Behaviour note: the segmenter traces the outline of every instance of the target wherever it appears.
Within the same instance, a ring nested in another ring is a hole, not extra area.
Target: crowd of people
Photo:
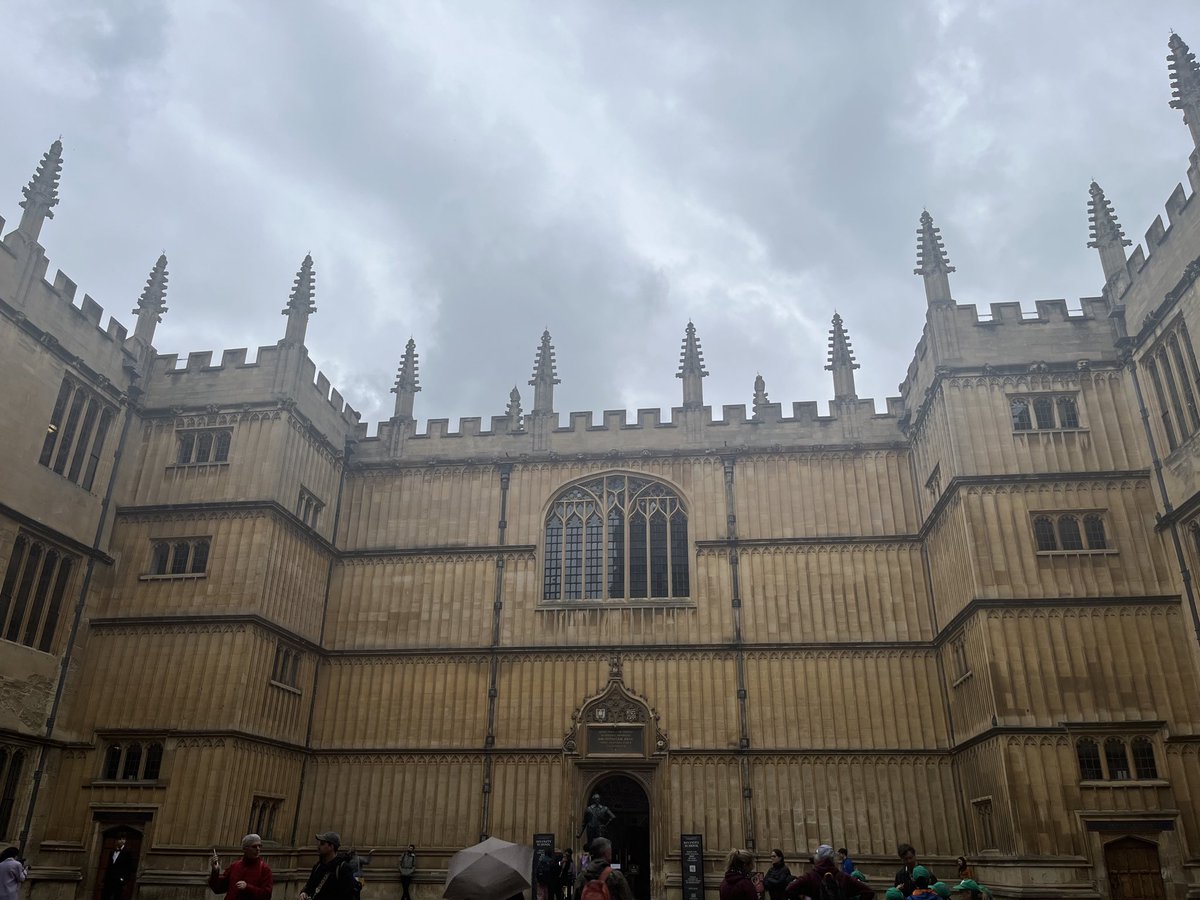
[[[754,854],[747,850],[738,849],[731,851],[726,860],[726,872],[720,887],[720,900],[802,900],[849,900],[856,897],[873,898],[876,892],[869,884],[867,878],[855,865],[847,848],[834,849],[830,844],[821,844],[811,858],[807,870],[796,876],[788,867],[782,850],[772,849],[770,865],[765,872],[756,871]],[[946,900],[956,893],[969,895],[970,900],[982,900],[984,893],[990,897],[991,891],[977,882],[965,857],[957,858],[956,884],[940,880],[929,867],[920,864],[914,846],[903,842],[896,850],[902,864],[885,894],[886,900]]]

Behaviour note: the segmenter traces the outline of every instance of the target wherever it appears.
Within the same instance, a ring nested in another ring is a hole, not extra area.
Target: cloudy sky
[[[282,309],[301,258],[311,250],[318,273],[317,306],[307,341],[312,356],[368,422],[390,415],[395,368],[410,335],[417,339],[421,371],[420,418],[501,414],[514,383],[531,406],[528,382],[540,333],[549,328],[558,353],[558,411],[679,405],[678,354],[686,323],[695,320],[710,373],[704,397],[711,404],[748,403],[759,371],[774,401],[827,400],[833,391],[825,365],[829,319],[841,312],[860,363],[858,394],[881,399],[896,393],[924,321],[924,294],[914,268],[916,220],[926,206],[944,232],[959,303],[1094,295],[1103,282],[1097,257],[1087,248],[1086,187],[1093,176],[1103,186],[1136,243],[1184,173],[1191,142],[1180,113],[1168,107],[1167,40],[1172,27],[1200,50],[1200,8],[1194,3],[932,0],[905,2],[551,2],[138,2],[0,2],[0,56],[5,62],[5,125],[0,143],[0,215],[17,222],[21,187],[55,136],[66,145],[61,202],[42,236],[52,262],[124,322],[160,250],[170,257],[169,308],[155,343],[163,353],[272,344],[284,333]]]

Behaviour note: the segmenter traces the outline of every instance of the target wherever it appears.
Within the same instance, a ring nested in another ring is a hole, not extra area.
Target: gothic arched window
[[[687,512],[677,492],[662,483],[645,477],[616,473],[596,477],[573,485],[561,493],[551,505],[545,521],[544,600],[553,601],[616,599],[671,599],[688,597],[690,590]]]
[[[1081,780],[1101,780],[1103,776],[1099,747],[1094,740],[1083,738],[1077,744],[1077,755],[1080,771]]]

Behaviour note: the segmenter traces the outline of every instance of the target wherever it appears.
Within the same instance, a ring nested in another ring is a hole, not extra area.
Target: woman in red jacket
[[[243,858],[234,862],[222,873],[220,866],[220,861],[215,849],[210,859],[211,869],[209,880],[209,888],[216,894],[224,892],[227,900],[270,900],[273,889],[273,874],[266,862],[261,859],[262,839],[258,834],[248,834],[242,839]]]
[[[719,888],[719,900],[758,900],[759,894],[751,878],[754,865],[754,856],[748,850],[735,849],[727,856],[725,877]]]

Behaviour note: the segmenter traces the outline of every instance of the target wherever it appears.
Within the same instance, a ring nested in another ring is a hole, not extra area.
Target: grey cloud
[[[273,343],[283,332],[280,310],[305,250],[317,259],[319,311],[310,328],[310,352],[351,403],[373,420],[389,414],[394,370],[410,333],[421,353],[420,417],[499,414],[514,382],[524,393],[540,331],[549,326],[559,353],[559,410],[678,404],[677,352],[688,317],[696,321],[710,372],[704,395],[713,404],[749,401],[756,371],[779,403],[829,397],[824,338],[835,307],[844,317],[860,361],[859,394],[879,399],[895,392],[921,330],[925,300],[912,270],[917,216],[928,205],[945,234],[960,302],[1094,294],[1102,279],[1086,240],[1086,186],[1093,176],[1105,186],[1130,237],[1139,238],[1184,170],[1190,142],[1177,112],[1169,109],[1165,49],[1168,26],[1200,43],[1200,14],[1182,1],[1140,10],[1109,0],[1090,5],[1086,19],[1071,8],[1032,3],[719,4],[701,3],[308,4],[301,7],[225,3],[24,5],[8,10],[0,50],[11,64],[7,137],[0,152],[0,214],[15,217],[19,189],[49,141],[62,132],[66,148],[62,205],[44,236],[51,259],[118,316],[125,316],[160,249],[171,260],[170,310],[155,341],[163,353]]]

